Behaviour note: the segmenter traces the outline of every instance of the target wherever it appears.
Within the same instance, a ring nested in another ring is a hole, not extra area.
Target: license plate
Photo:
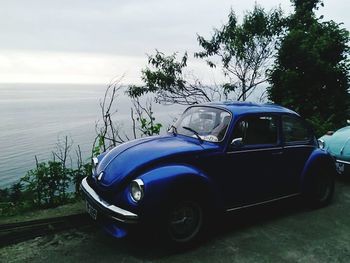
[[[97,210],[91,205],[86,201],[86,210],[91,217],[95,220],[97,219]]]
[[[344,163],[336,162],[336,168],[338,173],[340,174],[344,173],[345,167]]]

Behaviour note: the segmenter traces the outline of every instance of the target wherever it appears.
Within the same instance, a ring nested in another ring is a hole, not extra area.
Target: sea
[[[75,150],[80,146],[84,160],[89,160],[92,146],[96,133],[96,127],[101,121],[100,103],[108,86],[103,84],[96,84],[92,85],[82,84],[0,84],[0,188],[5,188],[16,182],[26,174],[28,170],[35,168],[35,155],[40,162],[52,160],[52,152],[56,150],[58,141],[64,141],[66,135],[72,144],[70,164],[74,166],[75,160]],[[114,102],[116,112],[113,118],[118,125],[122,134],[132,137],[130,110],[132,106],[130,99],[121,91]],[[167,128],[183,111],[185,107],[176,105],[166,106],[153,103],[153,109],[156,121],[164,124],[161,133],[165,133]]]

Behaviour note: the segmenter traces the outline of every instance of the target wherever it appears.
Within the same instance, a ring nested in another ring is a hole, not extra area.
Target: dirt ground
[[[166,246],[152,237],[143,238],[115,239],[103,233],[98,227],[90,226],[83,229],[67,231],[34,239],[0,249],[0,262],[93,262],[251,262],[350,262],[350,179],[346,180],[337,181],[335,198],[332,204],[324,209],[312,210],[303,208],[301,201],[292,200],[249,210],[225,217],[220,223],[218,227],[212,229],[198,245],[189,249],[180,251]]]

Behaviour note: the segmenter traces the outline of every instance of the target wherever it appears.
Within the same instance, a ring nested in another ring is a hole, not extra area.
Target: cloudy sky
[[[245,9],[250,11],[256,2],[267,9],[280,6],[288,14],[292,9],[289,0],[175,0],[47,0],[1,0],[0,17],[0,82],[45,83],[108,83],[111,79],[125,74],[124,83],[140,83],[140,69],[146,65],[146,54],[151,54],[157,49],[166,53],[177,51],[181,53],[187,50],[191,54],[198,49],[196,33],[209,37],[214,27],[219,27],[226,22],[230,7],[241,17]],[[345,27],[350,31],[350,0],[324,0],[325,7],[320,9],[317,14],[324,15],[326,21],[331,19],[337,22],[343,22]],[[218,78],[215,72],[211,72],[199,61],[195,59],[190,59],[190,66],[199,77],[212,81]]]

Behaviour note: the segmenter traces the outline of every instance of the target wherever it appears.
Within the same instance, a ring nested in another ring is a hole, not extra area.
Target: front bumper
[[[136,214],[129,211],[123,209],[107,202],[100,197],[90,186],[87,181],[87,178],[84,178],[81,183],[81,188],[85,198],[87,202],[91,205],[97,210],[98,214],[98,218],[103,217],[108,219],[113,222],[118,222],[124,224],[133,224],[138,223],[139,216]]]

